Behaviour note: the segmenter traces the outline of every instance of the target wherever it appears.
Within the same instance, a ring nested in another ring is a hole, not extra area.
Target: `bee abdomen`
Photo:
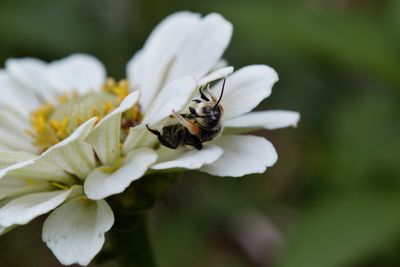
[[[175,125],[171,125],[163,127],[163,134],[158,136],[158,141],[159,139],[160,143],[167,147],[174,149],[178,147],[182,140],[182,136],[184,132],[185,128],[182,125],[178,124],[173,124]]]

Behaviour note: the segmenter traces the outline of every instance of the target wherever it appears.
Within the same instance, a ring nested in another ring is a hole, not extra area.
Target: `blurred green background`
[[[60,0],[0,0],[0,59],[2,67],[6,58],[29,56],[52,60],[77,52],[91,53],[104,62],[111,76],[124,78],[125,65],[134,52],[139,49],[154,26],[167,15],[178,10],[191,10],[205,14],[216,11],[222,14],[234,24],[234,37],[224,57],[236,68],[249,64],[264,63],[274,67],[280,75],[280,81],[274,88],[272,96],[263,103],[260,109],[288,109],[301,111],[302,118],[298,128],[256,132],[266,137],[276,146],[280,161],[263,175],[255,175],[237,179],[212,177],[197,173],[187,173],[165,196],[151,213],[151,231],[155,254],[159,267],[217,267],[221,266],[240,267],[400,267],[400,0],[296,0],[244,1],[223,0],[219,1],[101,0],[94,1]],[[0,266],[60,266],[41,240],[41,218],[26,226],[18,228],[0,239]],[[90,266],[103,266],[93,262]]]

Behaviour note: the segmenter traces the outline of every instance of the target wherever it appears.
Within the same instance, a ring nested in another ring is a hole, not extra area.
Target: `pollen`
[[[99,91],[90,91],[84,94],[80,94],[76,91],[58,96],[54,102],[44,103],[31,113],[30,118],[31,128],[26,130],[27,134],[31,137],[33,143],[38,149],[39,154],[45,151],[52,146],[60,142],[66,138],[83,123],[89,119],[95,117],[97,118],[96,123],[102,120],[108,114],[118,107],[121,102],[129,93],[129,84],[127,80],[122,80],[117,82],[113,79],[109,78],[102,86]],[[136,104],[122,115],[121,122],[121,139],[124,138],[131,127],[139,123],[142,117],[139,105]]]
[[[109,78],[103,86],[103,91],[116,95],[119,101],[122,101],[129,93],[129,84],[127,80],[122,80],[117,83],[114,79],[110,78]]]
[[[68,130],[67,130],[69,119],[68,117],[64,117],[62,121],[56,120],[49,121],[54,130],[58,138],[59,137],[61,139],[65,139],[68,135]]]

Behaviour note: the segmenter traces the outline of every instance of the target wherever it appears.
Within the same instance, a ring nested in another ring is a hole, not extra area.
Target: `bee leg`
[[[159,136],[161,136],[161,133],[158,131],[150,128],[148,124],[146,124],[146,128],[152,133],[158,137]]]
[[[184,129],[183,133],[182,134],[182,142],[186,145],[192,146],[193,147],[197,149],[197,150],[201,150],[203,147],[202,143],[198,137],[191,134],[188,129]]]
[[[196,112],[196,111],[193,107],[189,107],[190,114],[179,114],[185,119],[189,119],[187,120],[198,118],[199,116]]]
[[[173,114],[172,114],[178,121],[181,125],[188,129],[191,134],[196,136],[197,135],[200,133],[200,130],[198,125],[191,121],[186,119],[180,114],[173,111]]]
[[[200,141],[198,144],[197,142],[194,146],[197,150],[201,150],[203,147],[202,143]]]
[[[198,150],[202,150],[203,146],[201,141],[197,141],[199,142],[195,142],[190,145],[192,146],[196,149]]]

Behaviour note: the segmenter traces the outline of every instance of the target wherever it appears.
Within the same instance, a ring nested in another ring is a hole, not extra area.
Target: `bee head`
[[[204,101],[199,102],[195,110],[198,116],[196,119],[200,126],[204,128],[209,129],[216,127],[220,122],[223,112],[222,104],[221,106],[220,103],[223,95],[225,83],[225,79],[224,78],[222,89],[220,96],[218,100],[213,96],[209,93],[211,96],[211,100],[210,100],[206,97],[202,97]],[[200,92],[202,96],[203,96],[203,94],[200,88]]]
[[[196,106],[196,113],[200,116],[204,117],[205,116],[217,117],[220,118],[222,111],[222,106],[220,105],[215,105],[215,102],[214,102],[208,101],[210,102],[202,102]]]

